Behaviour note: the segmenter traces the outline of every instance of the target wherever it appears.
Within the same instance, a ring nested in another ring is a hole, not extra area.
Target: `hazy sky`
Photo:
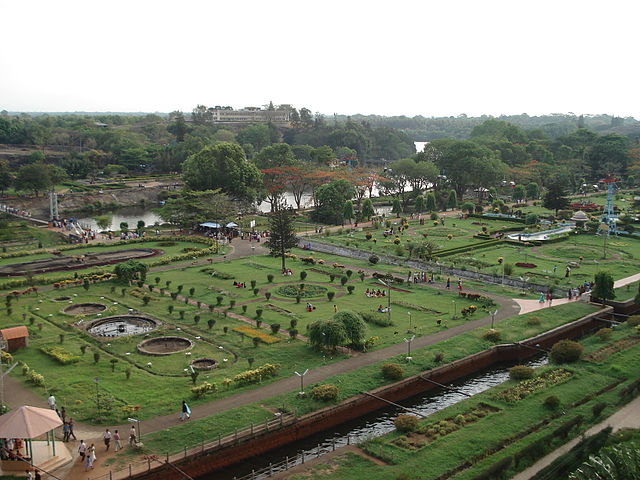
[[[443,116],[491,114],[604,113],[640,118],[638,63],[640,1],[636,0],[483,0],[364,1],[346,0],[212,0],[206,1],[122,0],[0,0],[0,108],[12,111],[190,111],[196,104],[245,106],[284,102],[324,113]]]

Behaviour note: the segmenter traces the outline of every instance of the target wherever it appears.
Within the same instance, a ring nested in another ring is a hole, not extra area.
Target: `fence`
[[[110,471],[106,474],[88,477],[89,480],[120,480],[132,478],[136,475],[149,472],[155,467],[179,461],[194,455],[205,455],[230,446],[237,445],[260,436],[291,425],[297,422],[297,417],[292,414],[279,414],[276,419],[259,424],[253,424],[242,430],[235,429],[233,433],[219,436],[214,440],[196,447],[183,446],[180,450],[165,453],[164,456],[154,455],[147,456],[145,460],[132,463],[121,469]]]
[[[540,292],[538,291],[546,292],[550,286],[530,282],[510,277],[483,273],[466,269],[461,269],[445,265],[438,262],[432,262],[404,259],[404,258],[381,254],[376,254],[383,263],[394,265],[408,267],[417,270],[427,271],[446,275],[480,281],[485,283],[496,284],[502,284],[519,289]],[[372,252],[357,249],[323,243],[305,238],[300,238],[299,247],[309,250],[346,257],[367,260]],[[556,287],[555,290],[562,296],[566,295],[566,291]]]

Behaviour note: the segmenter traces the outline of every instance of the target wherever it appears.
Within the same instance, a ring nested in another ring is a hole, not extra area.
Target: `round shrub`
[[[499,330],[493,329],[489,329],[483,334],[482,338],[491,342],[497,342],[501,340],[501,333]]]
[[[606,407],[608,405],[604,402],[600,402],[595,404],[594,404],[592,408],[592,412],[594,417],[598,417]]]
[[[274,276],[273,274],[268,274],[267,277],[268,282],[271,283],[273,282]]]
[[[509,369],[509,375],[512,380],[522,380],[531,379],[534,375],[534,369],[530,367],[522,365],[518,365]]]
[[[627,324],[630,326],[634,327],[640,325],[640,315],[633,315],[635,316],[630,316],[627,320]]]
[[[415,431],[418,425],[418,417],[411,415],[406,414],[402,414],[396,417],[394,421],[394,425],[397,430],[401,432],[411,432]]]
[[[373,264],[374,265],[378,263],[380,259],[377,255],[373,254],[371,255],[370,255],[368,259],[369,263]]]
[[[381,371],[384,378],[391,380],[398,380],[404,377],[404,370],[401,365],[394,363],[389,363],[381,365]]]
[[[528,317],[526,321],[527,325],[532,326],[537,326],[541,324],[540,318],[536,316],[530,316],[532,317]]]
[[[560,405],[560,400],[557,396],[553,395],[551,395],[545,398],[543,403],[544,407],[553,410],[557,409]]]
[[[551,360],[556,363],[570,363],[578,361],[582,355],[583,349],[582,345],[574,341],[568,340],[562,340],[553,345],[550,354]]]
[[[311,397],[316,400],[323,401],[334,401],[338,399],[339,390],[337,386],[329,384],[322,385],[318,385],[312,388],[310,392]]]
[[[600,340],[605,341],[611,338],[613,331],[611,328],[603,328],[599,330],[595,333]]]
[[[278,323],[274,323],[270,325],[271,330],[273,334],[277,334],[281,327],[282,326]]]

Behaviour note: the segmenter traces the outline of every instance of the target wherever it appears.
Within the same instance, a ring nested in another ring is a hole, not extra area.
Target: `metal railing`
[[[285,427],[297,422],[297,417],[292,414],[282,413],[277,418],[258,424],[252,423],[244,429],[236,429],[232,432],[224,435],[220,434],[216,438],[206,442],[202,442],[200,446],[190,447],[184,446],[178,450],[167,452],[162,456],[154,455],[147,455],[140,461],[129,463],[126,467],[116,470],[111,470],[105,474],[87,477],[91,480],[120,480],[131,478],[135,475],[149,472],[155,467],[154,463],[158,462],[162,465],[167,465],[174,470],[178,468],[173,464],[193,455],[209,454],[221,449],[240,444],[256,438],[262,435]],[[187,474],[181,471],[183,475]]]

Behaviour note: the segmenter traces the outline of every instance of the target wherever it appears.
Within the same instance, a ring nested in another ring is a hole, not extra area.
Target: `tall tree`
[[[538,184],[534,182],[531,182],[526,185],[526,198],[529,200],[536,200],[539,196],[539,188]]]
[[[328,184],[322,185],[316,190],[315,196],[317,204],[313,216],[316,220],[324,223],[335,224],[341,224],[343,217],[343,212],[345,201],[353,198],[354,194],[353,186],[347,180],[334,180]]]
[[[425,209],[430,212],[436,211],[437,207],[437,203],[435,194],[433,192],[429,192],[426,197],[425,205]]]
[[[556,215],[560,209],[564,209],[569,203],[569,201],[565,195],[565,189],[563,183],[560,179],[556,179],[547,186],[547,192],[544,198],[543,205],[546,209],[554,210]]]
[[[521,185],[516,185],[513,190],[512,198],[518,203],[522,201],[525,197],[525,188]]]
[[[253,161],[259,169],[264,169],[276,167],[281,167],[293,164],[295,162],[295,158],[291,148],[287,143],[279,143],[266,146],[253,156]]]
[[[343,213],[343,219],[348,220],[350,224],[352,219],[354,218],[354,211],[353,204],[351,200],[347,200],[344,204]]]
[[[182,229],[189,229],[203,222],[212,221],[220,223],[225,223],[234,217],[235,211],[233,204],[227,195],[222,193],[218,190],[198,191],[182,190],[177,198],[170,198],[160,210],[160,217],[167,222],[178,226]]]
[[[298,239],[295,233],[294,219],[295,219],[292,208],[281,208],[269,214],[269,224],[270,234],[269,239],[266,243],[270,250],[272,256],[280,256],[281,260],[282,270],[284,271],[286,267],[286,253],[292,248],[298,246]]]
[[[609,272],[600,271],[595,274],[594,282],[595,284],[591,293],[592,297],[596,298],[602,301],[603,307],[606,300],[611,300],[616,297],[614,287],[614,282],[613,277]]]
[[[255,199],[262,185],[261,175],[256,166],[246,160],[242,148],[238,145],[225,142],[221,142],[212,146],[205,147],[197,153],[189,157],[183,164],[183,178],[188,187],[195,190],[214,190],[218,188],[232,196],[251,201]]]
[[[370,198],[365,198],[363,202],[362,203],[362,207],[361,216],[365,219],[369,221],[371,217],[375,215],[375,210],[372,202]]]

